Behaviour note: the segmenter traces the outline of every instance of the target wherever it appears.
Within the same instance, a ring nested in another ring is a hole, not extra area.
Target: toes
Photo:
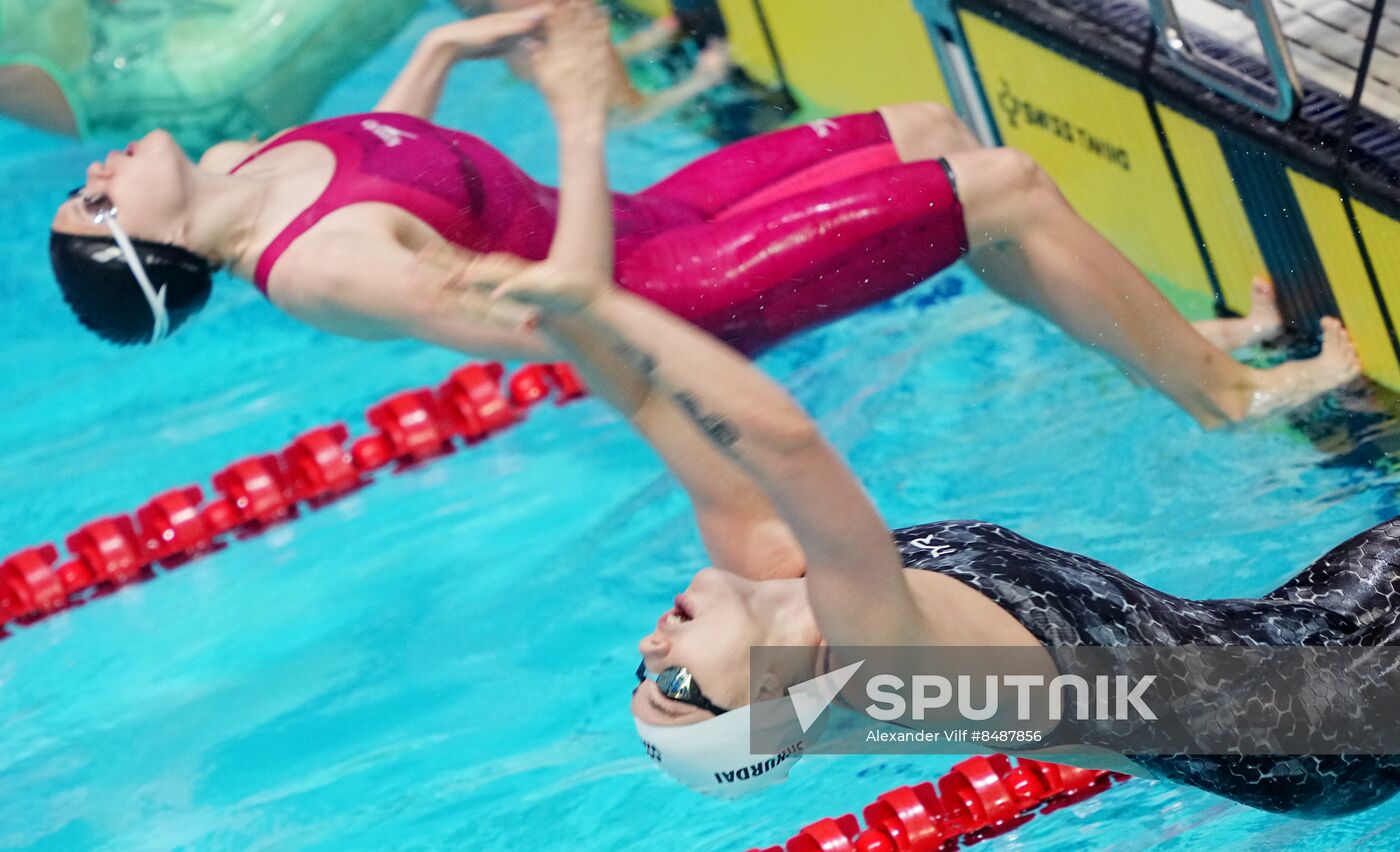
[[[1334,353],[1338,357],[1349,373],[1357,373],[1360,369],[1360,363],[1359,354],[1350,333],[1337,317],[1325,317],[1320,320],[1324,337],[1323,345],[1326,352]]]
[[[1322,321],[1322,337],[1328,343],[1351,343],[1351,335],[1336,316],[1323,316]]]

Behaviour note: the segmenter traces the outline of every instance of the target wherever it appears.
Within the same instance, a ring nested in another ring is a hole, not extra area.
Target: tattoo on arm
[[[732,455],[734,445],[740,437],[738,430],[721,415],[705,413],[701,408],[698,399],[692,394],[682,389],[672,393],[672,398],[702,431],[719,447]]]
[[[630,365],[649,380],[654,380],[657,366],[657,362],[655,358],[623,339],[617,338],[614,342],[614,352],[621,360]]]
[[[693,423],[721,450],[732,457],[739,457],[735,447],[740,438],[740,431],[722,415],[704,411],[698,398],[691,392],[677,388],[669,393],[672,399]],[[654,391],[663,389],[667,384],[658,373],[658,362],[656,358],[626,339],[614,329],[603,324],[603,328],[608,332],[612,352],[616,357],[638,372]]]

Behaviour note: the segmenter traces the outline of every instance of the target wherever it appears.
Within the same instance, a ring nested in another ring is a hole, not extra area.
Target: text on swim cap
[[[803,749],[804,743],[800,741],[764,761],[732,771],[714,773],[716,784],[723,784],[744,781],[759,777],[786,761],[789,757]]]

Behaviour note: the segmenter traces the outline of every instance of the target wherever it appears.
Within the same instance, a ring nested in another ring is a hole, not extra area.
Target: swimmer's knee
[[[1029,193],[1044,188],[1045,183],[1052,183],[1049,177],[1030,154],[1016,148],[999,148],[989,153],[988,159],[993,169],[998,173],[998,177],[1005,190],[1020,193]]]
[[[1015,242],[1023,238],[1028,230],[1034,230],[1064,211],[1067,203],[1054,181],[1029,154],[1013,148],[997,148],[952,155],[947,160],[955,175],[969,231],[975,247],[991,246],[1003,242]]]
[[[1012,148],[999,148],[988,152],[988,167],[1000,192],[1008,199],[1013,201],[1014,208],[1032,215],[1048,204],[1061,204],[1065,202],[1058,186],[1046,171],[1026,152]]]

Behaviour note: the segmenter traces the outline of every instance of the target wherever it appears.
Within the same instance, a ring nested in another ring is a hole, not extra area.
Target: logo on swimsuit
[[[807,124],[816,133],[819,138],[825,139],[838,129],[840,125],[836,121],[829,119],[820,119]]]
[[[945,544],[939,543],[934,535],[929,535],[912,540],[909,545],[921,549],[930,558],[939,558],[956,553],[956,548]]]
[[[404,139],[418,139],[417,135],[411,132],[406,131],[384,124],[373,119],[367,119],[361,122],[362,128],[374,134],[388,147],[392,148],[401,145]]]

